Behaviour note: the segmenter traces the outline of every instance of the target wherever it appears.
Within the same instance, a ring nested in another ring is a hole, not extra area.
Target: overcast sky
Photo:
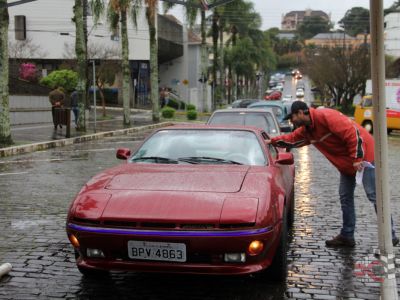
[[[313,10],[321,10],[331,15],[331,21],[336,24],[345,14],[345,12],[353,7],[359,6],[369,8],[369,0],[251,0],[254,4],[255,10],[261,15],[263,22],[262,29],[264,30],[272,27],[276,27],[280,28],[281,24],[282,16],[283,15],[293,10],[305,10],[309,8]],[[181,20],[183,15],[181,7],[179,8],[175,8],[169,11]],[[383,0],[384,9],[387,8],[393,4],[396,0]]]

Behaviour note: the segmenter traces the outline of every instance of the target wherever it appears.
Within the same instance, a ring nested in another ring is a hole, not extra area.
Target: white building
[[[10,58],[15,58],[26,62],[33,61],[44,76],[56,69],[66,60],[75,58],[75,24],[72,20],[74,15],[73,10],[75,0],[39,0],[9,7],[10,22],[9,31]],[[201,91],[201,84],[198,83],[200,43],[183,37],[188,33],[184,32],[182,26],[174,17],[159,15],[158,20],[159,69],[160,86],[167,86],[178,92],[180,99],[186,102],[195,104],[200,109]],[[138,107],[149,107],[150,80],[149,67],[150,54],[148,25],[145,13],[145,6],[137,16],[137,28],[133,24],[132,19],[128,17],[129,56],[132,75],[132,85],[136,85],[135,100],[131,99]],[[121,42],[118,31],[114,32],[110,31],[105,15],[95,25],[89,7],[87,20],[88,36],[88,52],[89,58],[103,58],[92,54],[90,49],[110,49],[115,55],[114,59],[119,59],[121,55]]]
[[[69,58],[70,52],[68,48],[74,49],[75,39],[75,24],[72,20],[73,16],[73,12],[74,0],[40,0],[15,6],[9,8],[10,21],[9,32],[9,41],[11,46],[29,43],[33,46],[39,46],[41,47],[24,58],[49,59],[62,59]],[[138,16],[137,28],[134,27],[129,17],[128,31],[130,60],[149,60],[149,35],[147,22],[144,9]],[[104,16],[100,19],[97,26],[94,25],[92,16],[88,16],[88,44],[98,44],[106,48],[115,48],[120,49],[121,45],[118,33],[111,32]],[[11,59],[14,53],[10,52]]]
[[[398,12],[392,12],[386,15],[384,19],[385,29],[385,46],[384,44],[385,50],[385,54],[390,55],[397,58],[400,57],[400,11]]]

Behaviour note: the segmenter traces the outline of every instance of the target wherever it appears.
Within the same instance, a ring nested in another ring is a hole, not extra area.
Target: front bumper
[[[145,230],[110,228],[104,228],[78,225],[70,222],[67,226],[67,233],[75,235],[79,240],[80,246],[77,250],[79,254],[77,258],[77,266],[89,269],[137,271],[146,272],[162,272],[231,275],[247,274],[259,271],[268,267],[271,263],[275,253],[279,239],[280,226],[243,230],[190,231],[176,230]],[[181,243],[186,244],[187,258],[185,262],[154,261],[132,259],[128,257],[128,241],[141,241]],[[225,253],[245,253],[248,246],[253,240],[261,240],[265,246],[261,254],[254,256],[246,255],[246,261],[242,263],[226,263],[223,258]],[[87,248],[101,249],[105,253],[105,258],[90,258],[85,255]]]

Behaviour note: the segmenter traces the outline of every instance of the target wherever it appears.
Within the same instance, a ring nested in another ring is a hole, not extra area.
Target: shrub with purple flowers
[[[19,78],[20,78],[27,81],[33,82],[37,82],[38,78],[38,74],[37,69],[35,64],[31,63],[23,63],[20,65],[19,72]]]

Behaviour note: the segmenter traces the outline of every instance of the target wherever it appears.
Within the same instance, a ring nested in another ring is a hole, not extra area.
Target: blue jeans
[[[340,180],[339,193],[341,205],[343,221],[343,225],[341,231],[341,235],[348,238],[354,238],[354,235],[356,219],[354,201],[354,193],[356,185],[356,181],[355,176],[350,176],[340,173]],[[362,181],[364,189],[369,200],[374,206],[375,212],[377,211],[376,202],[375,172],[375,168],[365,168]],[[396,236],[393,223],[393,218],[391,218],[392,238],[395,238]]]
[[[78,119],[79,111],[78,107],[72,107],[72,109],[74,116],[74,122],[77,127],[78,124]]]

